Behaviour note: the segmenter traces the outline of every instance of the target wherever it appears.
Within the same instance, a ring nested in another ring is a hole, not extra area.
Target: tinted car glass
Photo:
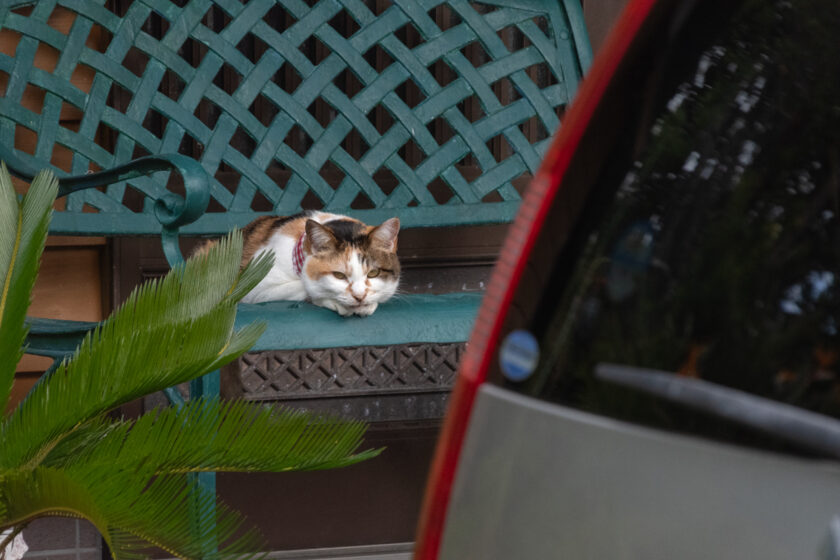
[[[497,376],[495,380],[523,393],[625,419],[736,440],[742,436],[732,426],[643,395],[596,381],[593,372],[597,364],[607,362],[652,368],[719,384],[834,416],[840,416],[839,350],[840,272],[840,60],[834,47],[840,24],[840,5],[830,0],[774,1],[750,0],[721,10],[721,3],[698,3],[691,28],[680,26],[660,61],[655,61],[632,128],[624,131],[588,197],[540,299],[543,303],[528,327],[541,346],[537,369],[526,381],[515,383]]]

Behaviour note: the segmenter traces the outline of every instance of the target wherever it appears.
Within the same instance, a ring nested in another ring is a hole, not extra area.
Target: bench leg
[[[216,473],[212,472],[190,474],[191,481],[197,484],[200,489],[191,510],[194,533],[198,533],[201,521],[199,517],[203,513],[199,510],[201,506],[202,496],[216,495]],[[220,393],[220,371],[216,370],[190,382],[190,399],[205,397],[209,399],[218,398]],[[218,543],[208,538],[203,544],[203,557],[215,557],[218,549]],[[214,501],[213,506],[204,510],[203,515],[210,516],[210,523],[215,524],[216,510]]]

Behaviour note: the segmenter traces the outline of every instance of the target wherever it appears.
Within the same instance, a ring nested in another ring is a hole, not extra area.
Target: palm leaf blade
[[[86,337],[72,359],[60,365],[52,375],[37,386],[3,424],[0,439],[4,452],[0,459],[0,466],[19,466],[43,458],[43,451],[75,427],[135,398],[194,378],[232,359],[249,348],[261,332],[261,326],[249,326],[237,333],[233,331],[236,308],[229,295],[240,276],[239,265],[242,242],[241,233],[228,237],[201,258],[190,260],[159,281],[153,282],[134,292],[112,316]],[[131,372],[131,375],[119,375],[114,372]]]
[[[149,558],[149,543],[179,558],[199,558],[208,559],[226,557],[241,558],[251,556],[250,551],[259,550],[264,540],[255,530],[249,530],[240,535],[236,535],[244,523],[244,518],[223,505],[217,503],[215,494],[206,491],[183,476],[158,476],[138,493],[133,489],[128,492],[133,497],[129,507],[124,507],[125,500],[108,510],[112,521],[109,528],[112,553],[117,560]],[[122,487],[133,480],[129,477],[124,478],[117,476],[111,480]],[[111,499],[103,495],[102,500]]]
[[[57,193],[58,183],[50,173],[40,173],[33,181],[27,193],[19,204],[6,167],[2,165],[0,169],[0,257],[0,356],[9,357],[0,362],[0,411],[6,407],[14,378],[15,367],[22,354],[22,347],[27,331],[24,323],[49,226],[52,204]]]
[[[8,242],[19,237],[19,202],[11,181],[4,164],[0,167],[0,239],[5,240],[0,246],[0,270],[4,273],[2,278],[6,277],[5,273],[10,270],[10,266],[14,253],[15,244]]]
[[[47,379],[35,387],[5,422],[0,438],[4,450],[0,464],[7,467],[22,466],[47,445],[80,424],[143,395],[192,379],[205,372],[215,363],[227,344],[233,324],[235,308],[226,306],[197,319],[145,329],[133,328],[133,336],[118,331],[116,323],[104,325],[85,340],[73,360],[64,363]],[[202,337],[190,336],[190,331],[201,332]],[[132,375],[117,375],[128,370]]]
[[[93,523],[107,540],[108,532],[107,515],[97,507],[95,497],[91,494],[89,486],[100,481],[92,479],[85,484],[81,484],[64,470],[45,468],[39,468],[28,471],[3,471],[0,475],[0,502],[4,511],[0,525],[5,528],[16,525],[35,517],[49,515],[59,515],[75,517],[83,517]]]
[[[0,527],[8,527],[48,513],[86,517],[100,530],[117,559],[147,558],[150,544],[183,558],[251,557],[259,544],[254,532],[241,533],[241,517],[216,504],[214,493],[206,493],[188,474],[212,471],[267,471],[308,470],[345,466],[376,456],[381,450],[358,451],[367,425],[288,410],[279,410],[240,401],[221,402],[217,399],[197,399],[181,407],[154,411],[134,420],[110,420],[107,412],[134,399],[195,378],[226,363],[251,348],[266,327],[255,323],[235,332],[236,302],[256,285],[272,266],[273,255],[264,255],[240,270],[242,235],[237,230],[207,252],[176,267],[167,276],[136,289],[110,317],[87,335],[75,353],[38,384],[12,413],[0,421]],[[21,203],[0,176],[0,235],[13,234],[12,242],[0,248],[0,346],[0,356],[19,356],[25,330],[23,322],[46,236],[56,183],[50,176],[38,177]],[[7,402],[15,363],[0,369],[0,404]]]
[[[273,252],[269,251],[252,260],[242,272],[229,297],[235,301],[239,301],[257,285],[266,275],[274,263],[274,256]]]
[[[87,519],[99,530],[117,560],[148,558],[150,544],[181,558],[212,558],[231,555],[239,557],[250,556],[249,551],[259,550],[262,539],[253,530],[235,537],[244,519],[227,508],[215,505],[215,496],[190,483],[185,476],[161,476],[149,482],[142,469],[84,468],[77,467],[60,469],[41,467],[28,471],[1,474],[2,484],[0,503],[6,508],[1,525],[12,526],[34,517],[53,514]],[[208,542],[223,542],[222,550],[208,551]]]
[[[77,452],[58,451],[45,459],[45,464],[108,466],[142,464],[153,470],[154,474],[212,471],[261,471],[276,472],[330,468],[350,465],[377,455],[381,450],[357,451],[362,443],[366,425],[361,422],[339,420],[302,411],[258,405],[241,401],[222,402],[217,399],[198,399],[178,408],[173,407],[149,412],[133,422],[100,434],[95,444],[85,440],[86,450]]]

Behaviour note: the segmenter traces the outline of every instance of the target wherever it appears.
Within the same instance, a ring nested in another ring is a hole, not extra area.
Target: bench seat
[[[332,311],[308,303],[283,301],[254,304],[240,304],[236,321],[238,327],[257,321],[267,321],[267,329],[252,351],[361,346],[386,346],[413,343],[442,343],[465,342],[468,338],[482,298],[482,293],[450,293],[437,295],[425,294],[409,294],[397,296],[379,306],[375,313],[367,317],[342,317]]]
[[[368,317],[342,317],[332,311],[304,302],[280,301],[255,304],[240,304],[236,321],[236,328],[258,321],[266,322],[266,331],[251,351],[285,350],[364,346],[387,346],[414,343],[425,344],[466,342],[483,296],[482,292],[440,294],[410,294],[398,295],[380,306],[374,314]],[[59,357],[71,352],[87,332],[95,326],[96,322],[66,321],[30,317],[29,351],[37,354]]]

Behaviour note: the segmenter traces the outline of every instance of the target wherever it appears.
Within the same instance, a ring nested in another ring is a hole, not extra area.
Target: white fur
[[[355,251],[348,263],[349,267],[345,272],[347,279],[338,279],[331,275],[325,275],[318,279],[312,279],[304,274],[301,278],[310,299],[314,304],[328,308],[344,316],[354,314],[362,316],[367,316],[373,313],[380,304],[395,294],[398,285],[398,281],[385,281],[380,277],[368,279],[367,272],[363,267],[359,253]]]
[[[295,274],[292,259],[292,252],[296,241],[288,236],[277,233],[270,238],[264,247],[254,253],[254,259],[268,251],[273,249],[275,258],[274,264],[268,273],[252,291],[242,298],[243,303],[256,303],[279,300],[292,300],[301,301],[308,298],[302,278]]]
[[[255,303],[280,300],[310,301],[315,304],[335,311],[344,317],[353,314],[364,316],[372,314],[380,304],[393,296],[397,289],[398,281],[385,281],[380,277],[368,279],[359,254],[355,252],[348,263],[349,267],[345,272],[347,279],[340,279],[328,274],[318,279],[312,279],[303,272],[299,277],[294,271],[292,253],[297,240],[277,231],[267,242],[265,246],[255,253],[254,258],[269,250],[273,250],[275,257],[274,265],[264,279],[248,294],[241,300],[246,303]],[[343,217],[326,213],[315,213],[309,218],[322,223]],[[304,269],[310,256],[306,255],[303,265]]]
[[[295,273],[292,257],[294,247],[298,240],[282,233],[277,230],[267,241],[264,247],[255,252],[253,259],[270,250],[274,252],[274,264],[269,272],[252,291],[242,298],[242,303],[256,303],[279,300],[303,301],[309,299],[302,278]],[[341,217],[334,214],[317,212],[309,218],[321,223]]]

